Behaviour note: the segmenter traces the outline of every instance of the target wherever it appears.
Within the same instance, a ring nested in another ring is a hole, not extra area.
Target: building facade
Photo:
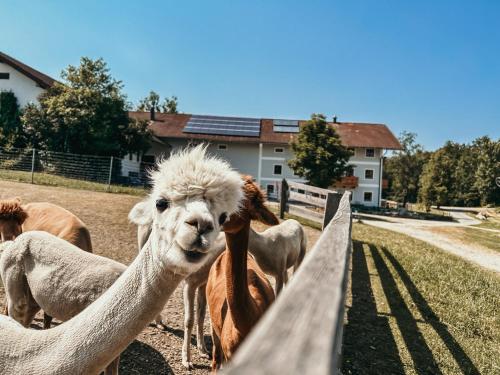
[[[150,128],[154,136],[151,147],[142,158],[135,156],[124,165],[122,171],[123,175],[139,173],[141,161],[152,162],[190,144],[207,143],[209,152],[225,159],[240,173],[251,175],[268,194],[271,198],[278,198],[282,179],[306,183],[308,182],[296,175],[288,166],[288,162],[294,155],[289,143],[296,136],[300,126],[305,126],[305,121],[299,121],[268,119],[250,119],[218,116],[206,116],[183,114],[171,114],[136,112],[130,112],[131,117],[150,121]],[[383,156],[386,149],[400,149],[400,144],[387,126],[381,124],[335,123],[329,124],[335,127],[344,145],[351,148],[354,153],[349,162],[352,167],[352,176],[348,176],[333,187],[352,191],[352,203],[369,206],[380,206],[382,189]]]
[[[38,96],[55,83],[55,80],[48,76],[1,52],[0,53],[0,91],[12,91],[17,98],[19,106],[23,107],[30,103],[36,103],[38,100]]]

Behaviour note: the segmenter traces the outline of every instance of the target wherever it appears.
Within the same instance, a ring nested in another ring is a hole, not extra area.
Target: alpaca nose
[[[186,225],[187,224],[196,228],[199,235],[202,235],[209,232],[213,231],[214,229],[213,225],[211,221],[209,221],[201,219],[193,219],[186,221]]]

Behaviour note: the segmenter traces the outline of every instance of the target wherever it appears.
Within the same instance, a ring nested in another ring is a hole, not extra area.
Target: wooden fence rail
[[[337,212],[325,229],[312,250],[308,254],[302,265],[276,301],[245,341],[223,373],[232,375],[277,374],[310,374],[319,375],[340,373],[342,337],[345,301],[351,250],[351,233],[352,219],[349,199],[350,193],[346,191],[339,202]]]

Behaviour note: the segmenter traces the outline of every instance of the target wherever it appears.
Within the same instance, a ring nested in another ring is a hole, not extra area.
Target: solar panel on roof
[[[299,131],[299,121],[295,120],[274,119],[273,122],[273,128],[274,132],[298,133]]]
[[[188,133],[207,134],[220,135],[235,136],[258,137],[260,136],[260,119],[232,117],[208,116],[202,116],[194,115],[189,119],[182,132]]]

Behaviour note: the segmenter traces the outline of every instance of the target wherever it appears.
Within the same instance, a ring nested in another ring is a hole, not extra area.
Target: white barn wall
[[[20,107],[24,107],[29,103],[38,103],[38,96],[45,91],[43,88],[39,87],[37,83],[19,72],[10,66],[4,63],[0,63],[0,72],[10,74],[10,79],[0,79],[0,91],[12,91],[17,98]]]

